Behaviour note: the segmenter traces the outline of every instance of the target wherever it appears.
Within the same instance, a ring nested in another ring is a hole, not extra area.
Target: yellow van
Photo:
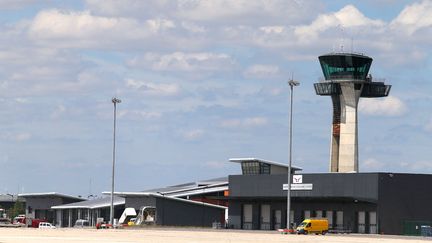
[[[328,231],[328,220],[326,219],[305,219],[296,229],[298,234],[306,234],[310,233],[321,234],[323,235],[327,233]]]

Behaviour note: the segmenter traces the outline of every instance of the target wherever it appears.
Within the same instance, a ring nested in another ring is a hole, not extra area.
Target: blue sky
[[[337,50],[361,52],[374,58],[371,70],[372,75],[393,85],[390,96],[384,99],[362,99],[359,105],[359,149],[360,171],[385,171],[419,173],[432,173],[432,110],[431,81],[432,1],[398,1],[394,0],[364,1],[300,1],[255,1],[243,0],[197,1],[187,0],[159,1],[107,0],[61,1],[1,0],[0,8],[0,130],[1,193],[54,191],[84,196],[109,190],[112,148],[112,96],[122,99],[118,107],[117,156],[116,188],[120,191],[131,191],[240,173],[239,165],[227,162],[230,157],[255,157],[287,163],[288,154],[288,107],[289,89],[287,82],[292,75],[302,83],[295,91],[294,118],[294,164],[303,168],[305,172],[328,172],[331,114],[330,98],[315,95],[313,84],[323,76],[316,56]]]

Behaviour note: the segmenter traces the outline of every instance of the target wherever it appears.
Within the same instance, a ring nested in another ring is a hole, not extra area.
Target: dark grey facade
[[[7,214],[6,215],[7,217],[11,217],[12,215],[11,209],[12,209],[17,202],[25,204],[25,199],[23,198],[18,198],[18,195],[8,194],[0,194],[0,209],[6,210],[2,212]],[[2,218],[5,215],[1,215]]]
[[[110,213],[111,197],[103,197],[105,198],[100,198],[67,204],[59,205],[51,207],[51,209],[55,210],[56,218],[56,227],[74,227],[76,220],[81,219],[88,220],[90,226],[96,226],[98,219],[103,219],[104,222],[109,222]],[[124,198],[114,196],[114,219],[119,219],[125,209],[124,205],[125,203]]]
[[[19,198],[24,198],[26,202],[26,217],[30,219],[45,219],[53,224],[57,224],[58,219],[57,218],[55,212],[51,207],[59,205],[72,203],[77,202],[83,201],[86,199],[66,195],[57,193],[30,193],[28,194],[19,194]]]
[[[156,208],[156,225],[173,226],[188,226],[207,227],[211,227],[214,222],[223,223],[224,221],[225,209],[224,207],[182,199],[168,197],[149,195],[125,195],[125,208],[132,207],[138,210],[144,206],[151,206]]]
[[[411,235],[420,224],[425,224],[432,225],[432,175],[424,174],[380,174],[379,181],[379,200],[378,202],[381,227],[381,232],[387,234],[400,234],[400,232]]]
[[[349,230],[353,232],[367,233],[402,234],[408,229],[404,228],[407,222],[420,221],[432,221],[432,183],[432,175],[385,173],[325,173],[321,174],[303,174],[303,183],[309,183],[313,185],[312,190],[292,191],[292,208],[293,216],[292,221],[298,225],[304,218],[313,217],[320,217],[329,218],[330,228]],[[287,175],[262,175],[234,175],[229,177],[230,196],[229,209],[229,223],[232,227],[240,229],[274,229],[286,227],[286,194],[281,185],[287,183]]]

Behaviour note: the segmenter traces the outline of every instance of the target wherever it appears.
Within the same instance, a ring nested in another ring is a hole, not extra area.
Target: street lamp
[[[291,175],[292,155],[292,124],[293,104],[293,90],[294,86],[296,86],[300,85],[300,83],[291,79],[288,83],[290,87],[290,103],[289,132],[289,157],[288,178],[287,199],[287,229],[291,229],[290,221],[291,197]]]
[[[112,179],[111,196],[110,215],[110,224],[114,226],[114,221],[113,223],[114,215],[114,188],[115,168],[115,161],[116,141],[116,107],[118,103],[121,103],[121,100],[114,97],[113,99],[112,97],[112,102],[114,106],[114,115],[113,140],[113,152],[112,171]]]

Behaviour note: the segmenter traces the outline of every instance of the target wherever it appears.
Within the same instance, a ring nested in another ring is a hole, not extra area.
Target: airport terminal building
[[[319,173],[315,174],[303,173],[296,169],[292,179],[291,196],[291,222],[297,225],[307,218],[328,218],[330,230],[360,233],[404,234],[415,233],[416,226],[427,225],[432,225],[432,187],[432,175],[420,174],[380,173]],[[257,159],[244,159],[242,163],[242,175],[229,175],[229,225],[235,229],[272,230],[286,227],[287,194],[282,185],[287,183],[287,174],[272,173],[262,168],[272,166],[274,162]],[[255,163],[253,171],[249,168],[252,163]]]
[[[292,167],[291,206],[291,222],[297,225],[307,218],[328,218],[330,230],[357,233],[411,235],[420,234],[420,225],[432,225],[432,174],[375,173],[303,173],[300,167]],[[251,158],[240,158],[230,160],[240,165],[242,174],[200,182],[183,184],[139,192],[116,192],[115,203],[115,218],[119,218],[123,210],[129,206],[138,210],[143,206],[150,206],[156,209],[156,225],[166,225],[212,227],[213,222],[226,223],[226,228],[253,230],[273,230],[286,228],[287,202],[287,191],[282,188],[287,182],[288,165],[266,160]],[[44,218],[60,227],[73,227],[76,219],[86,219],[94,226],[97,218],[101,217],[108,221],[110,197],[88,200],[57,193],[29,193],[20,195],[26,199],[27,214],[31,217]]]

